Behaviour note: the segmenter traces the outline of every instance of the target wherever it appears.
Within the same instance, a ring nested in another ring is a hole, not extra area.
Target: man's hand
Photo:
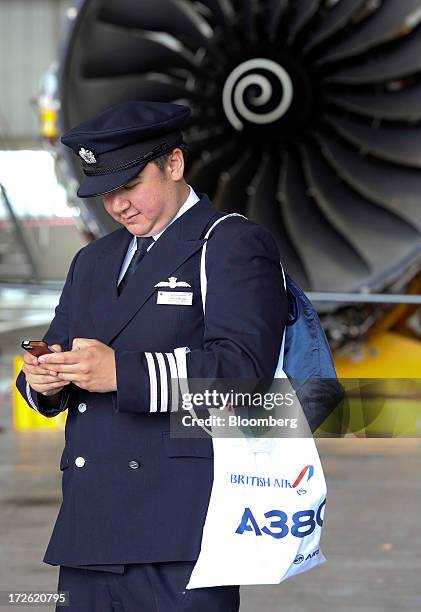
[[[49,373],[55,373],[61,380],[70,382],[87,391],[104,393],[117,390],[115,358],[114,350],[96,339],[75,338],[73,342],[71,351],[54,354],[43,355],[38,359]]]
[[[55,370],[45,368],[40,361],[40,359],[34,356],[29,353],[25,353],[24,358],[24,364],[22,369],[30,386],[37,392],[45,396],[52,396],[58,394],[65,386],[69,384],[69,381],[65,380],[58,376]],[[51,346],[59,353],[62,351],[61,345],[55,344]]]

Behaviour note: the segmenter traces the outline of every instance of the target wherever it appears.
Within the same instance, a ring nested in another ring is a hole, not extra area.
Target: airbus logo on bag
[[[311,553],[309,553],[305,558],[302,554],[296,555],[298,556],[294,559],[293,563],[297,565],[302,563],[302,562],[310,560],[318,554],[319,554],[319,549],[316,549],[316,550]]]

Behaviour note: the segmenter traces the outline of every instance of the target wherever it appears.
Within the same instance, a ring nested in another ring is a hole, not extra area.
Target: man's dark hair
[[[171,152],[157,158],[151,161],[158,167],[158,168],[162,173],[165,169],[169,158],[172,153],[173,152]],[[184,143],[182,143],[177,147],[174,148],[180,148],[183,154],[184,159],[185,163],[187,159],[187,145]]]

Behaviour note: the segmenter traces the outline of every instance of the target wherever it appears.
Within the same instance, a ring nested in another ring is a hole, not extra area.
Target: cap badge
[[[93,164],[97,161],[95,156],[93,152],[90,150],[83,147],[81,147],[78,152],[79,156],[87,163],[89,164]]]

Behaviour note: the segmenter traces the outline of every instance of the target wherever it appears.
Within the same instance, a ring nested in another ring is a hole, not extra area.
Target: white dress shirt
[[[152,248],[157,240],[174,221],[180,217],[199,201],[199,198],[191,186],[188,185],[190,192],[188,197],[177,213],[164,229],[152,236],[154,242],[149,246],[148,251]],[[130,243],[121,268],[117,284],[119,284],[125,273],[136,250],[137,243],[136,242],[136,236],[134,236]]]

